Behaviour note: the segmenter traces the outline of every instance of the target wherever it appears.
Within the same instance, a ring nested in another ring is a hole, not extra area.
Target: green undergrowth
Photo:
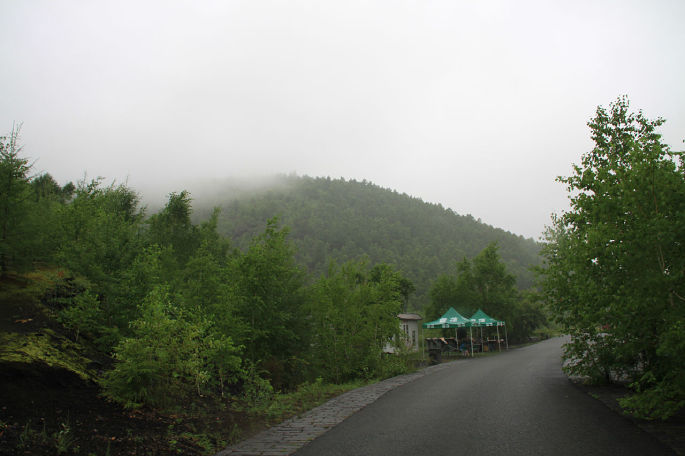
[[[247,412],[256,418],[264,420],[267,425],[274,424],[307,411],[325,402],[335,396],[371,383],[370,381],[358,380],[340,384],[332,384],[324,383],[319,377],[316,381],[302,384],[295,391],[275,393],[269,400],[251,404],[239,401],[233,404],[234,409]]]

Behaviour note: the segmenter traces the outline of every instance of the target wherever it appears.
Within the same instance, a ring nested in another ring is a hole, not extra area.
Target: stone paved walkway
[[[445,363],[425,368],[415,373],[395,377],[370,385],[346,392],[311,410],[298,417],[291,418],[248,439],[228,447],[220,452],[215,456],[285,456],[293,453],[310,441],[321,435],[351,415],[374,401],[387,392],[397,387],[408,383],[429,373],[449,367],[451,363]]]

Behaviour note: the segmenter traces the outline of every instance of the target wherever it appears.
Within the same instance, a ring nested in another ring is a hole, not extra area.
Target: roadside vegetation
[[[628,384],[633,394],[620,400],[621,405],[636,417],[667,419],[685,406],[685,253],[685,165],[683,153],[671,151],[661,140],[658,128],[664,123],[663,119],[650,120],[640,111],[631,113],[627,97],[620,97],[608,108],[598,107],[594,118],[588,123],[595,146],[574,168],[571,176],[558,178],[569,190],[570,210],[557,216],[546,235],[543,251],[544,267],[540,269],[542,291],[555,319],[572,339],[566,346],[567,371],[594,384],[617,382]]]

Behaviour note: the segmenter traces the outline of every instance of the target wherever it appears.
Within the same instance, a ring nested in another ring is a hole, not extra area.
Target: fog
[[[99,176],[128,183],[152,199],[179,189],[183,182],[234,177],[245,180],[281,173],[364,180],[448,207],[514,233],[537,238],[554,213],[567,208],[566,189],[554,179],[569,172],[592,147],[586,123],[599,105],[606,106],[620,95],[628,95],[633,108],[668,119],[662,130],[665,142],[680,151],[685,133],[685,1],[506,1],[472,2],[450,1],[119,1],[115,2],[0,0],[0,135],[10,131],[14,122],[23,122],[24,154],[35,160],[34,172],[49,171],[59,182]]]

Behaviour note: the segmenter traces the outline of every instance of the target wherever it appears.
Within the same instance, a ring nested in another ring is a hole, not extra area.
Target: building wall
[[[408,350],[413,351],[419,351],[419,320],[408,320],[400,319],[399,325],[401,334]],[[394,353],[396,348],[389,342],[384,349],[384,353]]]

